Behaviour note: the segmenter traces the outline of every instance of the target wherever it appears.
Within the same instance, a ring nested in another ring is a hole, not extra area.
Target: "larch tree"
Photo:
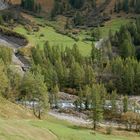
[[[92,96],[91,94],[92,101],[91,105],[92,113],[91,118],[92,116],[93,124],[93,128],[95,131],[97,127],[97,123],[100,122],[103,118],[103,106],[101,98],[101,87],[98,83],[96,86],[96,84],[92,86]]]

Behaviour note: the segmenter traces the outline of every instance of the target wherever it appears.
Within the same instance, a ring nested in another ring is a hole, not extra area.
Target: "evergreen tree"
[[[111,113],[114,115],[116,113],[117,107],[116,109],[117,105],[116,107],[117,94],[116,91],[112,91],[111,96],[111,107],[112,105],[111,109]]]
[[[92,104],[91,102],[92,113],[93,127],[95,131],[96,129],[98,121],[99,123],[103,118],[103,107],[100,92],[101,88],[100,85],[93,85],[92,88]]]
[[[128,111],[128,97],[126,95],[123,99],[123,111],[124,113]]]
[[[78,101],[80,108],[81,111],[83,107],[83,105],[82,107],[83,103],[83,92],[81,88],[80,89],[78,92]]]
[[[123,3],[123,8],[126,13],[130,12],[129,11],[129,0],[124,0]]]
[[[59,89],[58,85],[56,85],[51,89],[51,93],[52,95],[50,96],[53,96],[53,103],[55,104],[55,108],[58,108],[58,97]]]
[[[3,61],[0,59],[0,94],[4,95],[6,98],[6,89],[7,89],[9,85],[8,84],[8,76],[7,78],[6,68]]]
[[[92,7],[95,8],[96,8],[96,0],[92,0]]]
[[[80,66],[80,64],[76,62],[74,62],[71,67],[69,75],[69,79],[70,81],[71,87],[76,88],[80,88],[82,86],[84,79],[84,71],[82,66]]]
[[[84,5],[85,0],[69,0],[70,4],[75,8],[79,9],[80,8]]]
[[[95,84],[96,79],[95,81],[95,73],[93,69],[90,65],[86,65],[84,69],[85,73],[85,74],[84,78],[85,76],[84,80],[85,79],[84,83],[91,86],[94,82]]]
[[[74,18],[74,22],[75,26],[78,26],[83,24],[83,19],[81,14],[79,13],[81,12],[77,12]]]
[[[83,93],[85,97],[85,109],[88,110],[90,106],[91,102],[91,90],[90,86],[86,85],[84,88]]]
[[[140,1],[138,0],[136,0],[135,7],[136,14],[137,12],[139,15],[140,11],[140,7],[139,9],[140,5]]]
[[[48,97],[46,83],[44,83],[44,75],[43,77],[40,73],[36,73],[36,75],[32,74],[31,72],[27,72],[24,76],[21,84],[21,97],[25,99],[23,100],[29,100],[33,101],[33,109],[34,115],[38,117],[40,120],[42,116],[42,114],[44,114],[49,106],[48,105]],[[35,105],[35,100],[37,103],[36,107]]]
[[[129,57],[135,56],[135,48],[133,44],[132,43],[131,37],[130,39],[129,36],[126,40],[124,37],[124,39],[120,47],[121,47],[121,54],[124,58]]]

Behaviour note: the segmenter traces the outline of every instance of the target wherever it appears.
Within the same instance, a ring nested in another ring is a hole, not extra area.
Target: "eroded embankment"
[[[22,55],[18,53],[17,53],[19,48],[25,47],[28,43],[28,40],[22,35],[18,33],[12,31],[3,27],[0,27],[0,45],[3,46],[9,47],[13,49],[13,54],[12,59],[13,63],[21,67],[20,68],[20,69],[22,72],[23,73],[25,69],[29,67],[29,63],[27,59]]]
[[[3,27],[0,27],[0,38],[8,42],[10,43],[8,44],[13,44],[11,45],[15,48],[23,47],[27,45],[28,43],[28,41],[25,36],[18,33],[12,31]]]

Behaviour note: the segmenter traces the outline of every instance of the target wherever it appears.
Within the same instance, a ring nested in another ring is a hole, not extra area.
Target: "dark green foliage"
[[[78,12],[75,14],[74,21],[75,26],[78,26],[83,24],[83,18],[81,14],[79,13],[81,12]]]
[[[4,47],[5,46],[0,46],[0,59],[2,59],[5,64],[10,64],[12,60],[12,49]]]
[[[113,60],[111,65],[112,67],[112,71],[115,79],[114,80],[114,85],[118,91],[118,92],[123,94],[127,93],[128,95],[139,94],[138,91],[139,93],[139,87],[135,88],[139,82],[137,81],[139,78],[140,77],[136,74],[138,74],[136,70],[138,68],[139,68],[140,63],[136,60],[133,58],[128,58],[125,60],[124,60],[120,58],[115,58],[117,59]],[[138,77],[135,76],[137,75]]]
[[[114,7],[114,11],[118,13],[122,10],[127,13],[129,13],[129,11],[133,9],[134,12],[138,14],[140,13],[140,7],[139,9],[140,5],[140,1],[138,0],[122,0],[124,1],[120,0],[117,0],[115,6]]]
[[[75,8],[79,9],[80,8],[84,5],[85,0],[69,0],[70,4]]]
[[[40,13],[42,8],[41,7],[40,3],[36,3],[36,0],[21,0],[21,7],[27,10],[32,11],[38,13]]]
[[[7,72],[6,69],[7,71],[5,64],[4,66],[4,61],[3,63],[2,59],[0,59],[0,96],[1,94],[5,96],[6,89],[8,88],[8,81]]]
[[[4,16],[0,15],[0,25],[4,23],[3,17]]]
[[[20,87],[21,93],[20,95],[23,100],[27,99],[25,100],[33,101],[33,111],[36,117],[37,116],[40,120],[43,112],[44,113],[45,113],[47,108],[49,107],[48,104],[48,100],[47,87],[44,81],[44,76],[42,75],[38,72],[35,73],[37,74],[35,74],[31,72],[27,72],[24,76],[21,83],[21,89]],[[34,101],[35,103],[35,101],[39,103],[35,106]]]
[[[101,32],[99,26],[98,27],[93,29],[91,36],[93,37],[95,41],[99,41],[99,40],[101,37]]]
[[[123,111],[124,113],[128,111],[128,97],[126,95],[123,99]]]
[[[92,86],[92,95],[91,96],[92,100],[92,104],[91,102],[92,108],[91,106],[92,110],[92,114],[93,126],[94,131],[95,130],[97,126],[97,123],[101,121],[103,118],[103,104],[101,96],[102,92],[102,86],[98,84],[96,86],[96,84]]]
[[[64,12],[64,6],[62,1],[60,0],[55,0],[54,3],[53,9],[52,9],[51,13],[51,17],[52,21],[53,19],[56,15],[61,14]]]
[[[134,5],[136,13],[140,13],[140,1],[138,0],[136,0],[135,5]]]
[[[123,8],[126,13],[130,12],[129,11],[129,0],[124,0],[123,3]]]

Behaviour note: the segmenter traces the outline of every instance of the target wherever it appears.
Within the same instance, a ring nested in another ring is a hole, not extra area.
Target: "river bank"
[[[16,68],[17,68],[21,75],[23,75],[27,68],[28,69],[29,67],[29,63],[27,59],[25,57],[18,53],[18,49],[24,47],[25,47],[26,43],[24,39],[23,38],[13,37],[15,36],[10,36],[0,33],[0,46],[8,47],[12,49],[13,50],[12,59],[13,66],[14,64]]]

